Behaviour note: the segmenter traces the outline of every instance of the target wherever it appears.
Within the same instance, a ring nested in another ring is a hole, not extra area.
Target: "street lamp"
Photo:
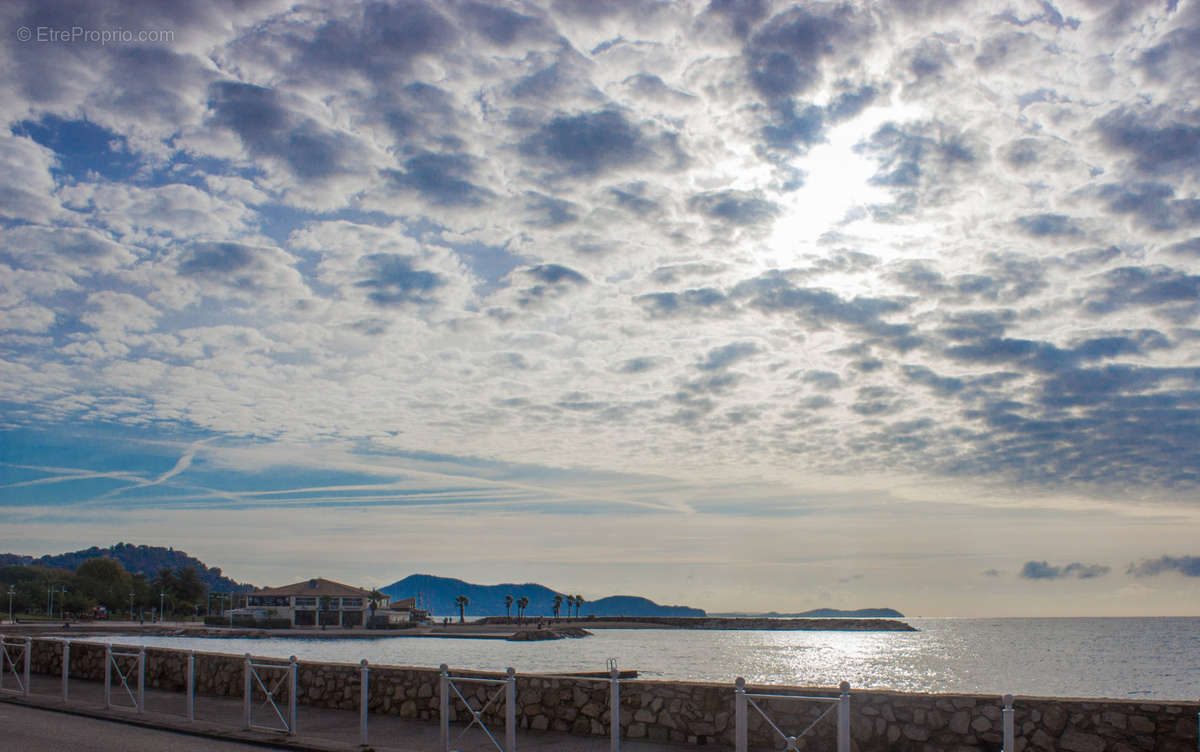
[[[13,600],[15,593],[14,587],[10,586],[8,591],[9,603],[9,623],[12,624],[14,623],[13,614]]]
[[[159,612],[161,621],[165,621],[165,609],[164,605],[165,601],[165,590],[160,593],[160,605]]]
[[[63,596],[60,600],[60,618],[65,618],[65,595],[67,594],[67,590],[65,586],[61,586],[60,593]]]
[[[129,611],[130,615],[130,618],[131,623],[134,619],[134,615],[133,611],[134,607],[134,599],[135,595],[133,591],[129,593],[130,605],[130,609]]]

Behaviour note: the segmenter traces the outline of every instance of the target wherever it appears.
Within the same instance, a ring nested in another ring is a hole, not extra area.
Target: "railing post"
[[[27,697],[30,695],[30,679],[31,667],[32,637],[26,635],[25,642],[24,664],[23,666],[24,680],[23,695]]]
[[[137,713],[144,713],[144,703],[146,676],[146,654],[145,647],[141,645],[138,655],[138,682]]]
[[[1010,694],[1003,697],[1004,706],[1002,710],[1003,743],[1002,752],[1015,752],[1015,724],[1013,702],[1014,697]]]
[[[745,691],[745,678],[737,677],[735,681],[734,701],[735,707],[735,752],[748,752],[747,702]]]
[[[289,719],[288,724],[290,737],[296,735],[298,691],[298,664],[296,655],[289,656],[290,665],[289,670]]]
[[[69,677],[70,655],[70,641],[66,639],[63,640],[62,661],[62,674],[61,678],[62,684],[61,690],[62,694],[62,699],[65,704],[69,699]]]
[[[441,748],[446,752],[450,752],[449,721],[449,681],[448,668],[447,664],[440,664],[440,716]]]
[[[111,644],[106,643],[105,648],[104,696],[104,709],[107,710],[111,709],[111,675],[112,661]]]
[[[840,692],[838,710],[837,752],[850,752],[850,684],[844,681],[839,686]]]
[[[506,703],[505,718],[506,733],[505,752],[515,752],[516,748],[516,698],[515,671],[514,667],[508,667],[505,688],[505,699]]]
[[[187,688],[186,705],[187,717],[189,721],[195,721],[195,651],[189,651],[187,662]]]
[[[252,669],[250,653],[246,653],[244,659],[243,703],[244,729],[249,730],[251,726],[251,715],[252,711],[251,698],[251,677]]]
[[[614,662],[610,667],[610,752],[619,752],[621,731],[620,722],[620,694],[619,671]]]
[[[368,714],[369,692],[369,667],[367,659],[362,659],[360,673],[360,746],[368,746]]]

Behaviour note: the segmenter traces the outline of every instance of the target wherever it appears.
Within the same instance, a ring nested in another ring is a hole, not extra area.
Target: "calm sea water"
[[[845,679],[855,687],[915,691],[1187,700],[1200,698],[1200,618],[909,619],[920,632],[900,633],[645,630],[596,630],[594,637],[534,643],[485,640],[394,637],[367,639],[229,639],[117,636],[105,637],[108,641],[221,652],[356,663],[364,657],[373,664],[436,666],[444,662],[454,668],[500,670],[512,665],[519,672],[603,671],[610,656],[624,669],[636,669],[641,677],[728,682],[741,675],[751,682],[833,687]]]

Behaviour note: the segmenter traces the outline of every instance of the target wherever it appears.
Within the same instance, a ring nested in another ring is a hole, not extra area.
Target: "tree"
[[[576,610],[576,617],[580,616],[579,611],[584,601],[583,596],[578,594],[575,596]]]
[[[525,610],[529,604],[529,599],[524,596],[517,600],[518,610],[518,618],[521,619],[523,618]]]
[[[506,618],[509,623],[511,623],[511,616],[510,612],[514,599],[512,595],[506,595],[505,598],[506,614]]]
[[[464,623],[465,619],[465,607],[469,605],[470,601],[468,597],[464,595],[458,595],[455,600],[455,606],[459,608],[460,612],[460,623]]]
[[[567,595],[566,598],[567,610],[567,614],[568,618],[570,617],[572,608],[575,604],[575,597],[572,595]]]
[[[563,595],[555,594],[553,601],[553,613],[555,618],[558,618],[560,613],[561,607],[563,603]]]

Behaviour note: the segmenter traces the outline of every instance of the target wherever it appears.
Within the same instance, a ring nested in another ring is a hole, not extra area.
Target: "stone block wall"
[[[1014,701],[1017,752],[1196,752],[1199,703],[1021,697]],[[1002,740],[1002,698],[995,696],[902,693],[873,690],[851,690],[852,751],[859,752],[999,752]],[[623,739],[710,745],[731,750],[734,730],[733,685],[729,684],[635,680],[621,682],[621,724]],[[608,680],[518,674],[516,678],[517,722],[521,728],[607,737],[610,717]],[[370,666],[369,711],[436,723],[440,715],[439,671],[432,668]],[[357,711],[360,694],[360,665],[303,661],[298,669],[298,704]],[[812,751],[835,748],[836,711],[831,703],[758,699],[757,704],[783,731],[794,735],[816,722],[799,746]],[[244,656],[196,652],[195,657],[197,692],[202,695],[241,697],[244,687]],[[187,651],[147,647],[147,687],[181,691],[186,688]],[[70,673],[73,678],[104,679],[104,645],[72,641]],[[498,691],[501,695],[484,714],[489,727],[501,728],[504,721],[503,687],[459,680],[458,689],[479,708]],[[35,640],[30,670],[60,676],[62,653],[60,640]],[[748,716],[752,750],[781,750],[786,746],[759,712],[750,706]],[[747,686],[747,692],[834,697],[837,690],[772,686]],[[449,717],[453,723],[470,717],[454,694]],[[504,674],[454,671],[456,675],[502,680]]]

